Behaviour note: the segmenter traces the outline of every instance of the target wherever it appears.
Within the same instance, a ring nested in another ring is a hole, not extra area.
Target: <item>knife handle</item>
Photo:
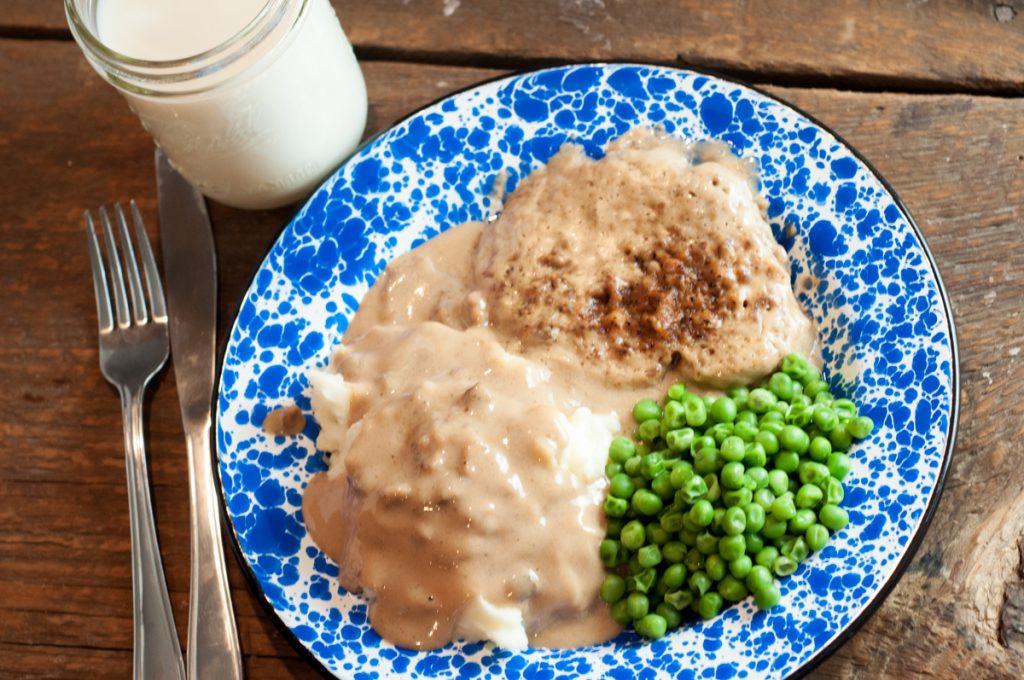
[[[215,491],[210,443],[210,421],[208,417],[205,422],[192,427],[186,426],[189,463],[191,527],[191,578],[187,660],[189,680],[241,680],[244,675],[224,556],[221,528],[221,512]]]

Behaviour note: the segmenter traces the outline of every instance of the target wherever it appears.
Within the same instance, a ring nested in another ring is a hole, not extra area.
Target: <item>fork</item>
[[[149,488],[142,413],[144,391],[148,382],[166,363],[169,348],[167,315],[163,291],[152,249],[136,204],[132,200],[130,208],[148,291],[148,305],[124,212],[119,204],[114,208],[123,253],[119,254],[108,211],[102,206],[99,213],[106,250],[106,268],[91,213],[85,212],[89,256],[91,264],[99,327],[100,368],[104,376],[119,392],[121,399],[125,445],[131,541],[134,635],[134,680],[162,678],[184,680],[185,672],[160,554]],[[121,266],[122,257],[127,271],[130,305]],[[113,313],[111,307],[111,291],[113,295]]]

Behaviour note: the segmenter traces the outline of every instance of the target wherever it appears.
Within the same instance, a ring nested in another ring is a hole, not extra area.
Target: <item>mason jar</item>
[[[231,206],[253,209],[277,207],[304,197],[357,148],[366,125],[367,101],[364,80],[350,44],[328,0],[237,0],[212,4],[201,0],[162,0],[156,3],[139,3],[135,0],[64,0],[70,29],[91,65],[123,95],[144,126],[177,169],[207,196]],[[218,41],[211,46],[196,42],[197,37]]]

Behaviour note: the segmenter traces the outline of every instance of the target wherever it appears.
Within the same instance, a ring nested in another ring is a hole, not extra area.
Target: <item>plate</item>
[[[216,408],[217,455],[224,501],[239,556],[256,588],[290,636],[316,664],[337,677],[635,677],[761,678],[801,675],[841,644],[884,598],[910,560],[938,499],[955,434],[958,375],[956,343],[948,298],[920,232],[892,190],[857,153],[811,117],[753,88],[703,73],[637,64],[592,64],[549,69],[492,81],[453,95],[414,114],[368,143],[319,189],[285,229],[258,270],[240,306],[223,356]],[[571,650],[533,649],[517,654],[480,643],[456,643],[432,652],[409,652],[382,641],[368,625],[365,601],[340,589],[336,566],[318,550],[305,531],[301,511],[302,490],[312,475],[326,468],[314,445],[318,429],[311,419],[300,437],[267,437],[259,427],[266,412],[275,407],[296,402],[308,415],[306,371],[326,363],[367,289],[389,261],[454,224],[487,218],[500,208],[490,196],[498,173],[507,173],[509,189],[571,140],[598,157],[607,142],[636,126],[658,126],[682,138],[723,140],[741,157],[757,159],[773,232],[790,254],[794,279],[816,283],[797,287],[798,299],[820,327],[826,375],[834,391],[853,397],[878,424],[874,436],[854,449],[845,502],[851,523],[781,584],[781,606],[761,614],[749,599],[708,622],[694,622],[653,644],[626,633],[603,645]]]

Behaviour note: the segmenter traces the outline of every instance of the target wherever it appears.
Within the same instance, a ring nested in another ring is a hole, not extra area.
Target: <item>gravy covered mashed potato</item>
[[[602,160],[589,159],[578,146],[567,145],[546,165],[523,180],[495,222],[458,225],[391,263],[366,296],[328,367],[310,373],[313,413],[322,430],[316,445],[331,454],[329,470],[314,477],[304,496],[303,513],[314,541],[338,563],[342,586],[368,596],[370,621],[381,637],[406,648],[432,649],[455,639],[488,639],[505,648],[580,646],[605,641],[620,630],[597,595],[605,572],[598,553],[605,522],[601,506],[607,483],[603,473],[609,442],[628,422],[635,399],[680,381],[711,389],[751,382],[770,373],[788,352],[811,354],[816,332],[792,295],[787,256],[773,238],[750,168],[719,146],[688,144],[653,131],[635,130],[610,144]]]

